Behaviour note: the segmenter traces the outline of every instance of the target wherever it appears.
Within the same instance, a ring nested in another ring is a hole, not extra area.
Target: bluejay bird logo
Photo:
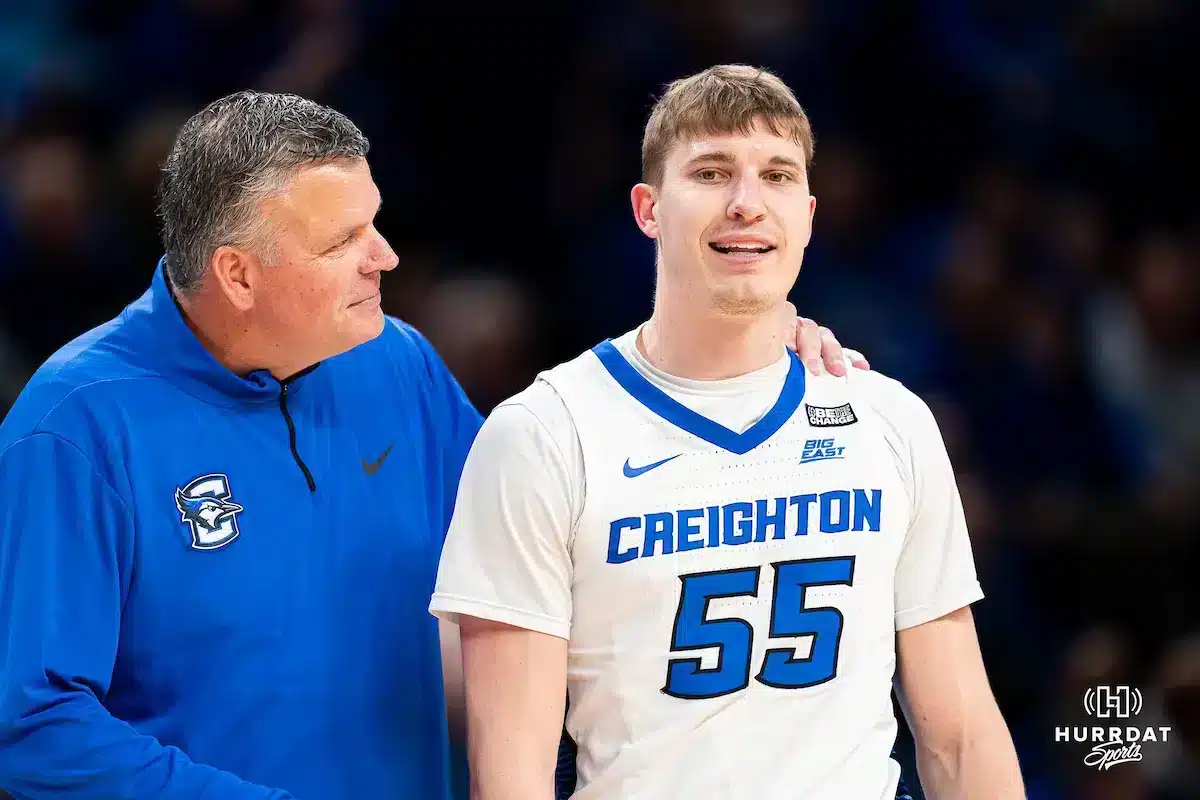
[[[220,548],[234,540],[240,533],[236,516],[243,511],[243,506],[232,501],[228,478],[222,474],[211,474],[197,478],[175,492],[175,504],[181,515],[181,522],[190,526],[193,549],[207,550]]]

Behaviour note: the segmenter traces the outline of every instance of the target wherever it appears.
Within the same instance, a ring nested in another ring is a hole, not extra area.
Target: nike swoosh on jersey
[[[631,467],[628,457],[623,466],[623,474],[628,478],[634,478],[658,467],[678,457],[683,454],[678,454],[641,467]]]
[[[375,475],[381,469],[384,462],[394,447],[394,443],[387,447],[379,457],[373,461],[369,461],[362,457],[362,465],[364,473],[368,476]]]

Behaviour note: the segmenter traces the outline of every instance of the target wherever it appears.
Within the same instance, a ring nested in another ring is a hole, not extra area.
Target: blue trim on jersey
[[[677,427],[728,451],[740,455],[749,452],[770,438],[790,419],[802,402],[805,392],[805,370],[798,356],[789,350],[791,361],[789,370],[779,397],[768,413],[743,433],[733,431],[679,403],[657,387],[629,363],[609,339],[593,347],[593,351],[618,384],[648,409]]]

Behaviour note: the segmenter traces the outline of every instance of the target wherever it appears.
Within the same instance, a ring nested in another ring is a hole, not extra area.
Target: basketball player
[[[969,606],[981,597],[953,471],[935,421],[925,403],[894,380],[864,370],[808,376],[779,335],[778,312],[798,274],[816,206],[806,178],[813,151],[810,123],[789,89],[771,74],[744,66],[718,66],[671,85],[652,111],[643,143],[643,181],[631,191],[636,224],[657,244],[656,304],[648,322],[547,372],[491,414],[469,453],[431,607],[432,612],[461,624],[470,758],[475,796],[487,800],[551,798],[562,720],[578,745],[577,800],[652,798],[780,798],[876,800],[895,796],[901,769],[890,755],[898,729],[891,701],[893,677],[918,747],[919,774],[930,797],[1002,800],[1024,796],[1015,750],[986,678]]]

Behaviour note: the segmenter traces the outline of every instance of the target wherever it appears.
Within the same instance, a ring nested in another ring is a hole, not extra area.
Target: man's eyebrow
[[[712,163],[726,165],[731,165],[736,163],[734,156],[726,151],[706,151],[695,156],[687,162],[685,166],[692,166],[699,163]],[[768,165],[788,167],[801,172],[805,170],[804,165],[787,156],[776,155],[769,159]]]
[[[327,241],[333,246],[340,244],[344,241],[361,226],[355,224],[344,226],[335,230],[327,237]]]
[[[699,154],[690,159],[687,163],[688,166],[701,162],[706,162],[717,163],[727,165],[737,163],[733,155],[726,151],[707,151]]]
[[[328,237],[328,241],[334,243],[330,246],[335,246],[339,244],[349,237],[354,232],[365,226],[361,224],[353,223],[342,227],[338,229]],[[372,218],[372,220],[377,216],[382,206],[382,200],[381,198],[376,207],[376,211]]]
[[[786,166],[802,172],[804,171],[804,166],[793,159],[785,156],[776,155],[769,159],[768,164],[774,166]]]

